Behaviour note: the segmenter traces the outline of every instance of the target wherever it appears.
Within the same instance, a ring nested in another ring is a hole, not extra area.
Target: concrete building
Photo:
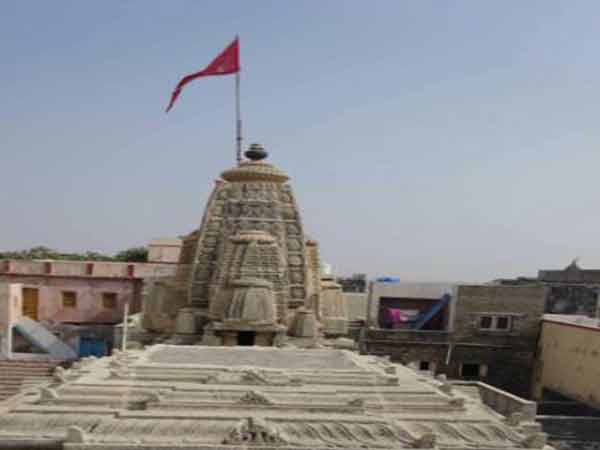
[[[600,324],[597,319],[584,316],[547,314],[543,316],[533,381],[533,395],[539,406],[538,418],[554,443],[560,448],[572,450],[600,450],[600,388],[598,384],[600,377]]]
[[[582,269],[575,260],[562,270],[539,270],[537,278],[527,277],[520,277],[513,279],[498,279],[493,283],[504,285],[540,285],[548,287],[548,295],[545,310],[546,314],[566,314],[585,315],[589,317],[600,317],[599,293],[600,289],[600,270],[592,270]]]
[[[568,398],[576,400],[600,411],[600,323],[599,319],[583,316],[547,314],[543,316],[534,381],[533,397],[541,401],[548,392],[560,394]]]
[[[76,351],[80,356],[108,354],[114,345],[114,326],[122,321],[126,305],[131,313],[140,312],[144,282],[148,280],[175,276],[176,266],[169,263],[130,263],[86,261],[54,261],[0,260],[0,282],[20,291],[18,297],[21,307],[11,309],[14,316],[8,316],[7,305],[0,313],[5,355],[12,353],[41,351],[27,339],[20,335],[19,321],[14,315],[24,316],[41,324]]]
[[[360,342],[362,350],[368,353],[388,355],[395,361],[414,365],[422,370],[444,373],[450,378],[473,380],[481,380],[521,396],[529,396],[537,338],[547,296],[547,288],[542,286],[451,285],[440,283],[417,284],[413,283],[383,283],[373,282],[370,287],[367,326],[361,334]]]
[[[550,449],[539,424],[535,422],[535,404],[481,383],[453,385],[442,377],[438,379],[377,357],[360,355],[343,350],[258,347],[216,347],[156,345],[139,352],[131,351],[100,359],[86,358],[68,370],[56,369],[53,383],[36,389],[27,390],[0,405],[0,447],[5,448],[62,448],[70,450],[95,450],[174,449],[187,450],[268,448],[303,449],[355,449],[362,448],[395,449],[406,448],[472,450]]]
[[[600,270],[588,270],[582,269],[578,266],[577,261],[574,261],[563,270],[540,270],[538,274],[538,281],[545,285],[549,286],[549,292],[546,312],[552,314],[574,314],[585,315],[589,317],[595,317],[600,314],[599,303],[598,303],[600,288]]]
[[[344,292],[347,293],[366,293],[368,283],[366,274],[354,274],[349,277],[337,277],[336,282],[341,285]]]

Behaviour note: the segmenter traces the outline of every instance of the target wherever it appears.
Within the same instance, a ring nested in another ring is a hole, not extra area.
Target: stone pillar
[[[14,284],[0,283],[0,353],[10,359],[12,352],[12,327],[17,320],[21,317],[22,305],[22,284]]]

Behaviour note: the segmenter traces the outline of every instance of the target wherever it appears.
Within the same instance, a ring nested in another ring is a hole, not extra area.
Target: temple
[[[307,238],[303,228],[300,212],[286,173],[265,161],[267,154],[260,145],[254,143],[245,154],[246,160],[221,174],[208,201],[200,227],[184,239],[175,280],[163,280],[150,288],[145,302],[144,327],[155,332],[172,334],[178,343],[201,343],[207,345],[282,345],[288,335],[304,338],[316,338],[322,331],[332,336],[345,334],[345,307],[341,289],[330,279],[322,280],[317,242]]]

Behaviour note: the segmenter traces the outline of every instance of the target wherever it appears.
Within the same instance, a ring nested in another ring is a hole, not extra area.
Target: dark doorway
[[[478,364],[474,364],[468,363],[470,364],[462,364],[461,372],[461,376],[464,378],[478,378],[480,373],[480,365]]]
[[[252,346],[255,344],[255,340],[256,332],[250,331],[242,331],[238,332],[238,340],[237,344],[240,346]]]

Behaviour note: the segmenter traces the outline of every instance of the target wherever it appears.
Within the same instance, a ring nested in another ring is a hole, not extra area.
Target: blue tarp
[[[380,278],[376,278],[377,283],[378,282],[387,283],[400,283],[400,278],[398,277],[378,277]]]

